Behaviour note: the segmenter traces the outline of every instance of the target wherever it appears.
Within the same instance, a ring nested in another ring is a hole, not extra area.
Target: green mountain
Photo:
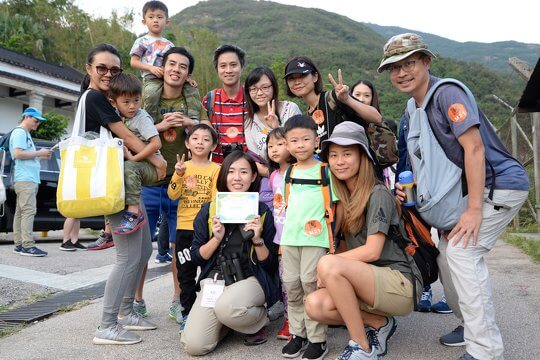
[[[509,57],[517,57],[527,62],[533,66],[536,64],[540,55],[540,44],[529,44],[513,41],[507,41],[490,43],[470,42],[459,42],[435,35],[414,30],[391,26],[384,26],[368,23],[362,23],[388,39],[394,35],[407,32],[413,32],[421,35],[435,52],[444,56],[464,61],[470,61],[478,63],[490,69],[509,72],[513,71],[508,64]]]
[[[248,55],[244,76],[254,67],[266,65],[271,67],[280,79],[283,74],[283,68],[289,58],[296,55],[307,55],[317,63],[323,74],[333,73],[335,77],[338,67],[342,69],[345,83],[351,84],[360,79],[367,79],[373,81],[380,95],[381,107],[384,118],[398,120],[402,115],[407,97],[393,89],[387,74],[378,74],[376,70],[382,55],[382,48],[387,38],[378,33],[365,24],[354,21],[346,17],[318,9],[311,9],[274,3],[269,1],[235,0],[209,0],[183,10],[170,19],[185,28],[194,27],[203,27],[215,32],[222,43],[232,43],[244,48]],[[440,56],[433,62],[432,71],[434,75],[442,77],[455,77],[466,83],[475,94],[483,110],[496,125],[508,118],[509,111],[493,100],[491,94],[495,94],[511,104],[516,104],[526,84],[512,73],[503,73],[490,70],[476,63],[467,63]],[[329,84],[325,77],[325,83],[328,89]],[[285,92],[281,86],[281,95]]]

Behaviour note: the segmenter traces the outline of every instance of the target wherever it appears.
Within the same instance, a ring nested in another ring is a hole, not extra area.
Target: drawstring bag
[[[81,129],[85,129],[85,106],[88,90],[81,97],[77,111],[71,137],[59,143],[61,166],[57,194],[57,208],[62,215],[67,218],[80,218],[114,214],[124,209],[125,205],[123,146],[123,139],[113,138],[111,133],[104,127],[100,128],[99,138],[93,139],[88,139],[81,135]]]

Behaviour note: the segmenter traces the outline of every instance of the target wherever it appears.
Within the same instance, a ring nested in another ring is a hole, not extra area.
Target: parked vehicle
[[[41,160],[40,183],[37,198],[37,212],[34,221],[34,231],[62,230],[65,218],[58,211],[56,204],[56,194],[58,183],[60,168],[60,154],[58,149],[56,149],[49,160]],[[10,156],[6,156],[5,172],[2,179],[6,188],[6,201],[3,206],[4,210],[0,212],[0,232],[11,232],[13,229],[13,220],[16,204],[16,195],[12,187],[11,160]],[[98,230],[104,228],[104,216],[94,217],[81,219],[81,228],[89,228]],[[50,148],[57,143],[45,140],[34,139],[34,143],[37,149],[46,148]]]

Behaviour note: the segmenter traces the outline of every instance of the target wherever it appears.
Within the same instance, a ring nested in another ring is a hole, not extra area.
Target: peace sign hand
[[[264,118],[264,122],[269,125],[272,129],[279,127],[279,119],[275,111],[275,100],[272,100],[267,103],[268,113]]]
[[[184,175],[187,167],[186,166],[184,161],[185,159],[185,155],[184,153],[180,159],[180,156],[177,154],[176,153],[177,161],[175,165],[175,170],[177,175],[182,176]]]
[[[349,97],[349,88],[348,86],[343,84],[343,81],[341,69],[338,69],[338,80],[337,84],[336,82],[332,75],[330,73],[328,76],[330,82],[333,86],[337,97],[341,102],[346,102]]]

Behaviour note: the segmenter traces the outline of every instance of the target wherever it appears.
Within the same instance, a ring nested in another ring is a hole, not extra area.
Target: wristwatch
[[[262,237],[258,243],[254,243],[252,244],[256,247],[260,247],[264,245],[264,239],[263,241]]]

